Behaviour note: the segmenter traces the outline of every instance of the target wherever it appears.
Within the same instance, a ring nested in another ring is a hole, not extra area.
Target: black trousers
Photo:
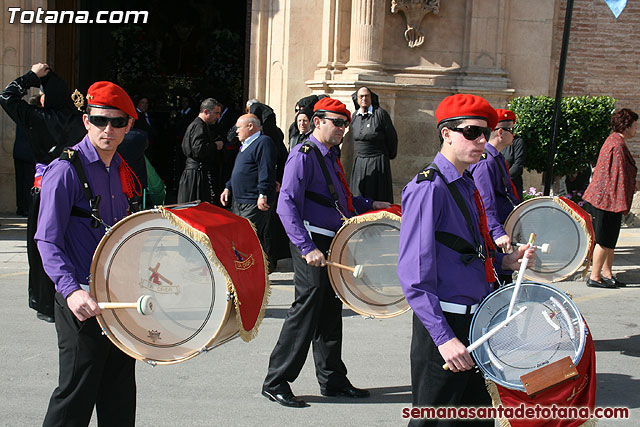
[[[40,313],[50,316],[54,316],[54,304],[55,286],[44,270],[39,252],[34,238],[37,228],[37,224],[40,201],[40,188],[32,188],[32,202],[30,206],[27,222],[27,251],[29,267],[29,281],[28,285],[29,303],[29,307]]]
[[[330,284],[326,267],[322,268],[309,266],[302,257],[299,249],[290,243],[294,273],[295,299],[288,312],[277,343],[270,357],[268,371],[263,387],[274,392],[283,392],[290,391],[289,384],[297,378],[304,364],[311,344],[312,344],[317,378],[321,388],[340,388],[350,384],[346,376],[348,371],[341,358],[342,334],[341,302],[336,296]],[[319,249],[325,253],[328,249],[332,238],[314,234],[313,239]]]
[[[135,360],[124,353],[116,347],[103,335],[96,319],[91,318],[83,322],[79,321],[68,308],[65,298],[56,292],[55,301],[55,323],[58,336],[59,356],[59,384],[52,394],[43,426],[88,426],[95,404],[99,426],[134,426],[136,405]]]
[[[427,330],[417,316],[413,313],[413,323],[410,356],[411,361],[412,401],[413,407],[474,406],[491,406],[491,399],[486,389],[484,379],[481,374],[474,369],[456,373],[442,368],[445,362]],[[456,335],[465,346],[469,346],[468,333],[472,315],[462,315],[445,313],[446,320]],[[412,419],[408,425],[413,426],[465,426],[472,425],[493,427],[494,420],[479,420],[474,422],[445,419],[434,420]]]

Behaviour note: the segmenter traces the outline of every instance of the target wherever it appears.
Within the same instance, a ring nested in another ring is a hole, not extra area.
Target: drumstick
[[[528,256],[526,251],[521,263],[521,265],[517,277],[513,292],[512,297],[510,301],[509,308],[507,313],[507,317],[509,317],[513,310],[519,289],[520,288],[524,273],[527,267],[529,257]],[[531,233],[529,239],[529,244],[533,245],[535,238],[535,233]]]
[[[531,246],[541,250],[542,253],[548,253],[550,249],[550,244],[546,243],[540,246],[534,245]],[[524,246],[527,244],[519,243],[514,244],[517,246]]]
[[[362,265],[356,265],[353,267],[348,266],[335,262],[330,261],[326,261],[326,264],[332,266],[343,269],[351,271],[354,277],[357,278],[361,278],[363,274],[363,269]]]
[[[467,347],[467,351],[470,353],[481,345],[498,332],[502,328],[504,327],[510,322],[525,311],[528,307],[523,305],[520,309],[504,320],[497,325],[488,332],[479,338]],[[449,370],[450,369],[447,363],[445,363],[442,368],[445,370]]]
[[[108,309],[116,309],[135,308],[140,314],[145,315],[151,314],[154,310],[154,302],[153,298],[149,295],[144,295],[139,298],[136,302],[129,303],[123,302],[98,302],[98,306],[99,306],[101,310]]]

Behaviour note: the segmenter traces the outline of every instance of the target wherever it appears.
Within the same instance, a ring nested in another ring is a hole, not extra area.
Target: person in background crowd
[[[54,321],[54,286],[42,267],[42,261],[34,239],[36,233],[40,200],[41,178],[46,165],[59,156],[63,149],[80,141],[86,134],[81,114],[72,100],[72,95],[65,82],[56,75],[46,63],[35,63],[27,73],[11,82],[0,94],[0,105],[16,124],[25,130],[30,147],[36,162],[35,175],[33,183],[32,198],[27,223],[27,250],[29,266],[29,306],[35,310],[39,319],[50,323]],[[23,100],[29,89],[42,87],[44,101],[42,106],[30,104]]]
[[[390,161],[396,157],[398,144],[397,134],[389,115],[379,104],[378,96],[367,87],[362,87],[351,95],[357,110],[350,128],[355,147],[356,154],[351,175],[351,187],[356,195],[360,195],[377,200],[387,201],[393,204],[393,188]]]
[[[213,139],[209,127],[219,119],[221,111],[221,104],[213,98],[207,98],[200,104],[200,112],[187,129],[182,142],[182,150],[186,157],[185,168],[181,177],[178,190],[177,203],[184,203],[197,200],[213,203],[215,198],[214,183],[215,171],[210,170],[210,165],[223,147],[223,141]]]
[[[232,213],[248,219],[255,225],[257,234],[265,253],[269,254],[271,241],[265,235],[270,213],[270,204],[275,204],[276,189],[275,172],[275,147],[271,138],[261,133],[260,122],[256,115],[246,114],[237,119],[236,126],[238,137],[242,144],[233,169],[232,175],[220,197],[221,206],[228,206],[233,195]]]
[[[583,196],[583,200],[587,202],[585,209],[592,215],[596,244],[593,254],[593,260],[587,286],[603,288],[615,288],[627,286],[616,278],[612,271],[614,252],[621,226],[622,216],[630,211],[633,195],[639,188],[635,161],[626,143],[630,139],[636,135],[638,114],[626,107],[612,114],[611,123],[613,131],[601,148],[591,181]]]

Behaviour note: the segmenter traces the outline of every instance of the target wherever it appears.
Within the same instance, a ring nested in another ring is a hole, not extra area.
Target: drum
[[[549,282],[560,281],[576,273],[581,267],[585,266],[584,273],[588,270],[591,254],[594,244],[594,235],[590,216],[582,209],[574,203],[567,199],[559,197],[537,197],[526,201],[517,206],[508,217],[504,225],[505,232],[510,236],[513,244],[527,242],[530,234],[535,232],[537,245],[549,244],[549,252],[537,251],[535,264],[524,272],[524,278],[534,281]]]
[[[487,378],[506,388],[522,391],[526,390],[519,377],[537,369],[569,356],[577,367],[583,353],[587,334],[585,323],[577,307],[566,294],[550,285],[539,283],[522,283],[518,293],[514,312],[526,305],[525,310],[472,352],[474,359]],[[477,340],[506,318],[514,286],[508,285],[492,293],[480,304],[471,322],[469,337],[471,343]]]
[[[354,311],[365,316],[385,318],[396,316],[406,312],[409,308],[396,272],[398,259],[401,214],[400,206],[394,205],[388,209],[371,212],[348,219],[336,234],[331,244],[328,259],[329,261],[352,267],[359,266],[362,274],[358,277],[351,271],[329,265],[328,270],[329,278],[336,293],[345,305]]]
[[[239,334],[246,342],[254,337],[266,307],[269,286],[264,255],[254,229],[249,221],[206,203],[194,206],[143,211],[124,218],[107,232],[95,251],[91,267],[90,289],[97,301],[111,303],[136,301],[142,296],[151,296],[153,312],[145,316],[134,309],[103,309],[97,320],[110,340],[126,354],[154,365],[182,362],[228,341]]]

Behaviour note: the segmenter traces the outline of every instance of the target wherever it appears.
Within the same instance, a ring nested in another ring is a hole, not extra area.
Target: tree
[[[615,99],[607,96],[563,97],[561,104],[561,109],[554,161],[554,174],[558,176],[574,174],[595,163],[601,147],[611,130],[610,120],[614,109]],[[549,146],[551,142],[555,99],[547,96],[513,98],[508,107],[516,114],[517,119],[515,133],[524,138],[527,147],[526,168],[542,173],[546,171]]]

